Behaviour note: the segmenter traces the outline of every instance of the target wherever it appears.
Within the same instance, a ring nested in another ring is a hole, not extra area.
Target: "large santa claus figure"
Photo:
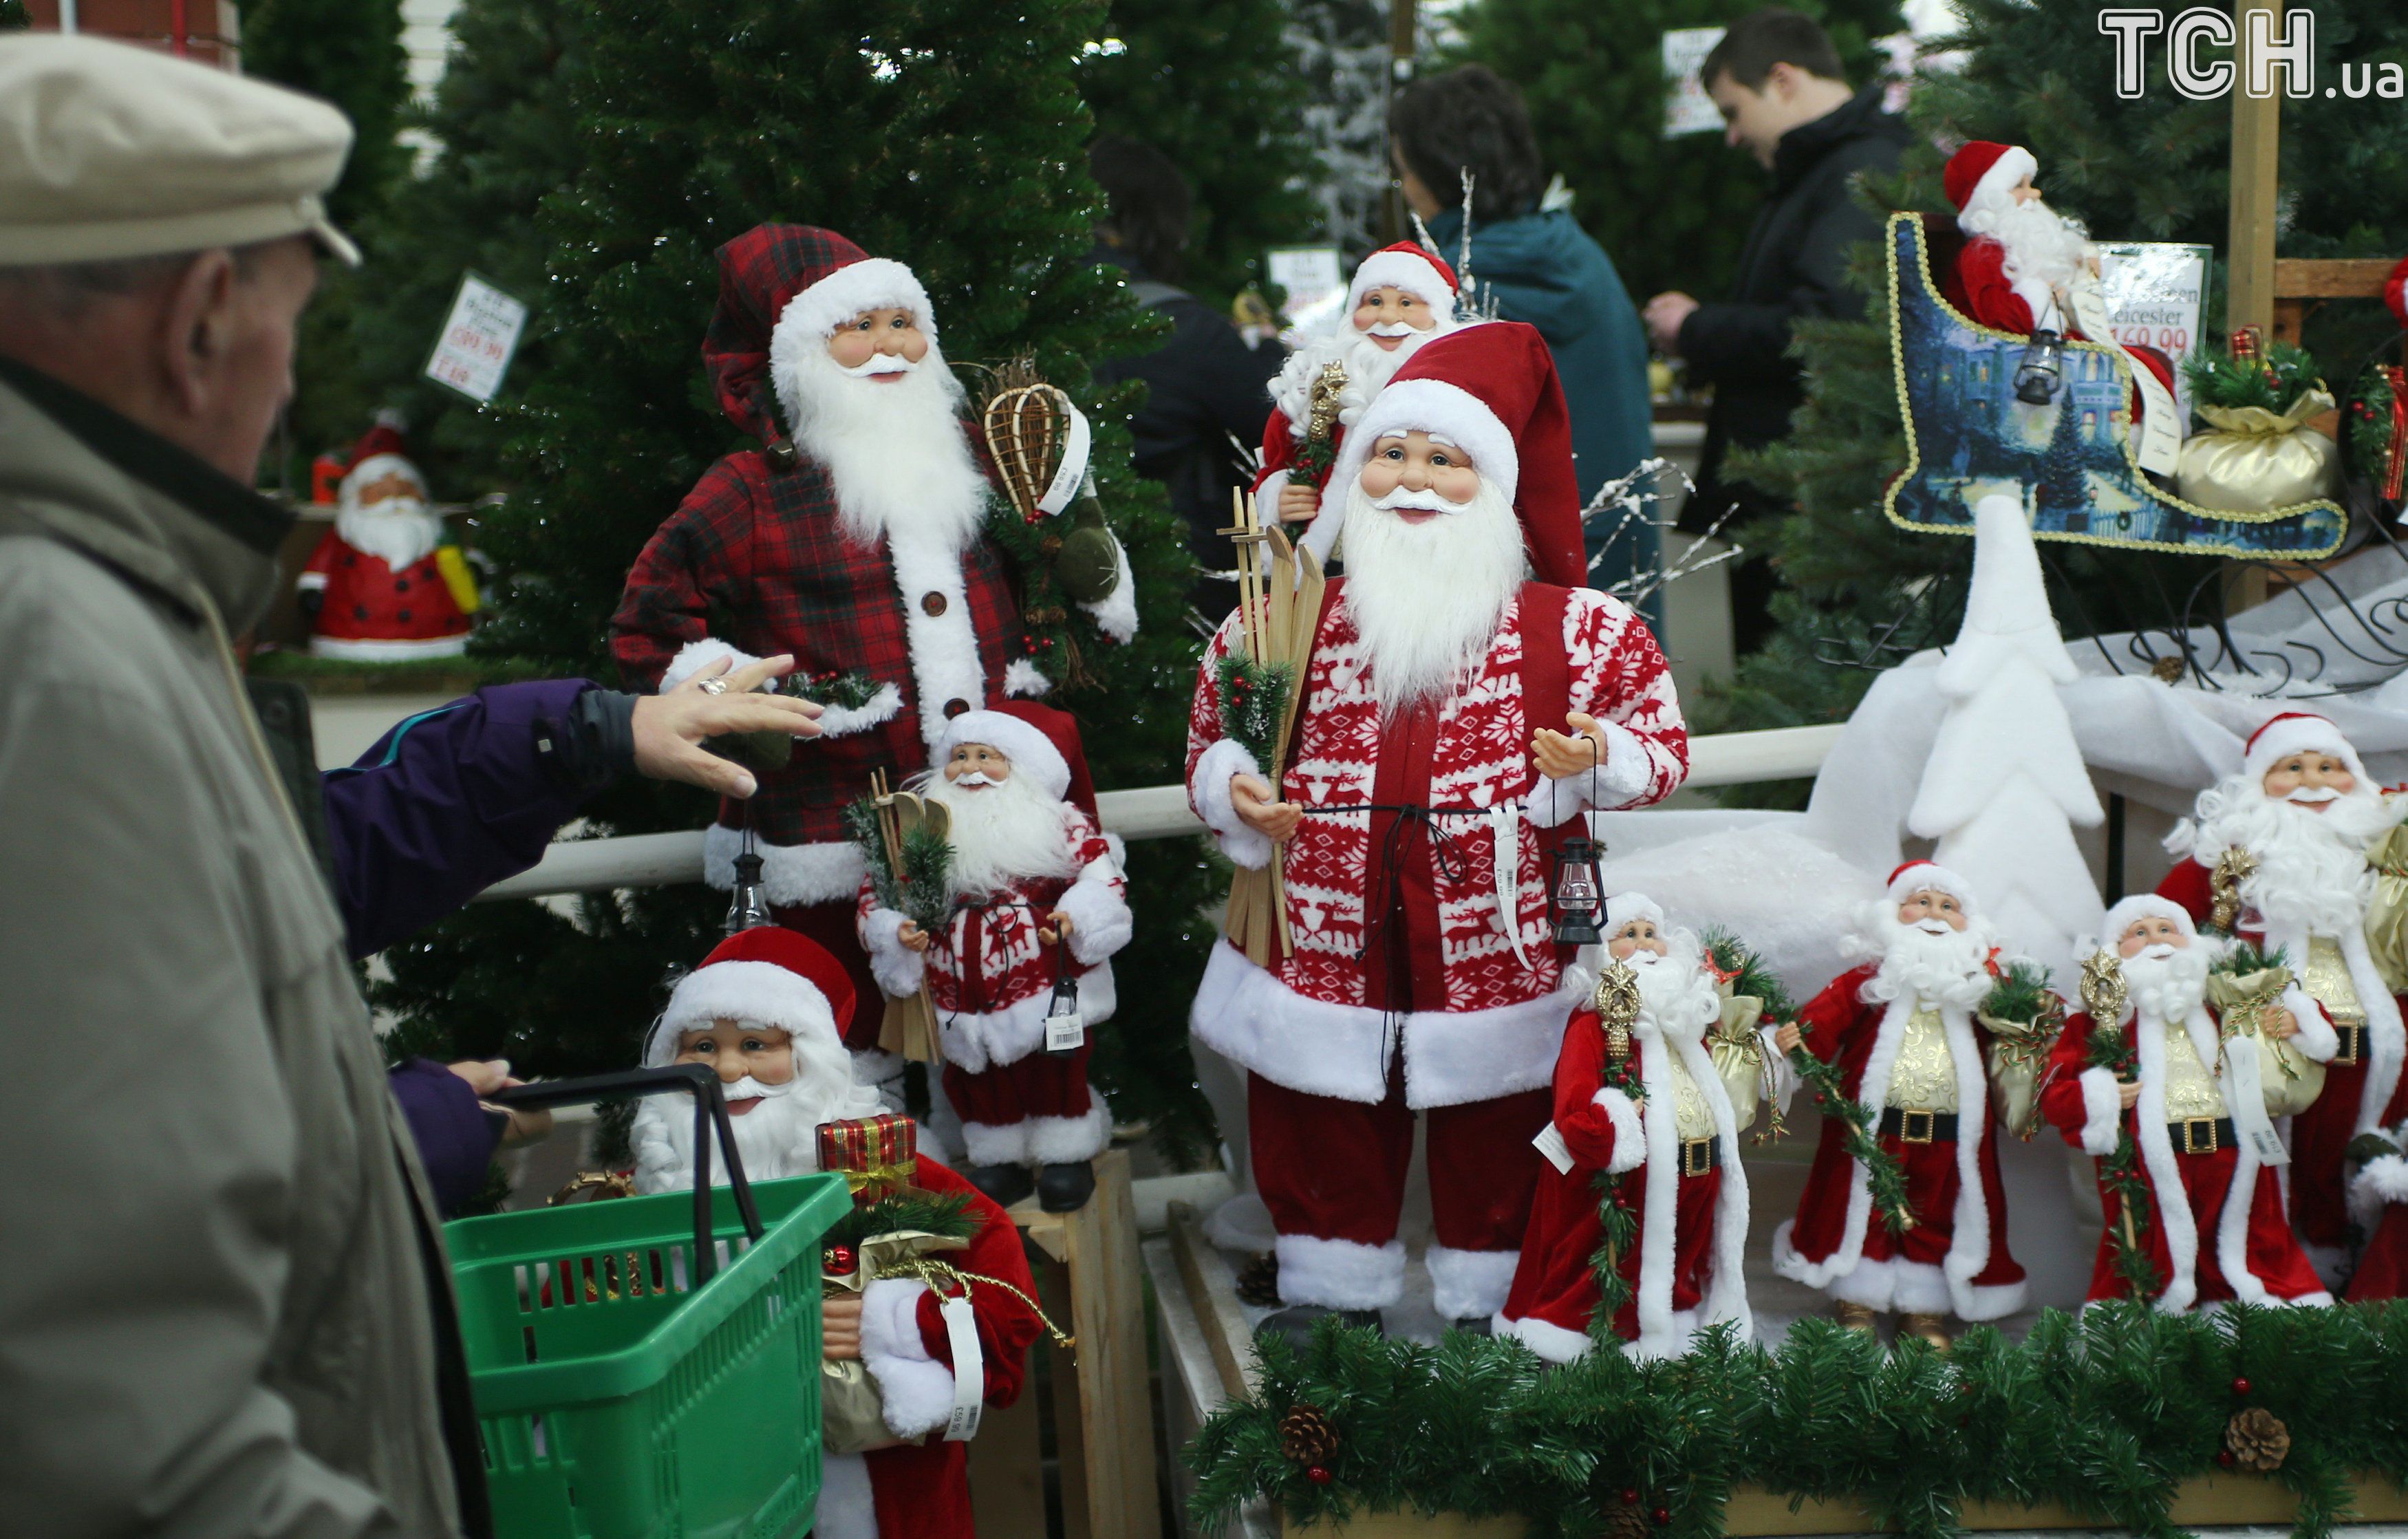
[[[1753,1328],[1742,1267],[1750,1207],[1733,1107],[1706,1044],[1706,1034],[1721,1016],[1723,1000],[1694,933],[1666,929],[1661,910],[1642,894],[1620,894],[1607,905],[1607,958],[1634,975],[1639,1008],[1623,1042],[1610,1034],[1594,1001],[1575,1011],[1565,1036],[1553,1084],[1554,1129],[1561,1141],[1541,1180],[1512,1291],[1495,1324],[1553,1362],[1572,1361],[1591,1349],[1600,1290],[1596,1261],[1608,1238],[1600,1215],[1599,1173],[1615,1179],[1611,1198],[1635,1216],[1634,1230],[1612,1264],[1627,1292],[1610,1327],[1641,1359],[1679,1355],[1702,1327],[1729,1322],[1744,1340]]]
[[[1266,424],[1255,495],[1283,523],[1310,523],[1317,514],[1346,435],[1388,380],[1426,342],[1457,327],[1458,283],[1453,269],[1441,258],[1414,242],[1399,242],[1372,252],[1358,267],[1350,284],[1345,315],[1332,333],[1308,340],[1290,355],[1269,387],[1274,406]],[[1333,364],[1341,371],[1321,422],[1315,423],[1316,388]]]
[[[720,301],[702,350],[723,408],[733,422],[767,446],[725,455],[710,469],[638,554],[613,621],[615,654],[629,680],[667,689],[715,659],[793,654],[802,689],[833,700],[817,737],[766,774],[750,802],[724,801],[706,841],[706,880],[728,888],[748,826],[764,861],[764,893],[780,922],[811,936],[844,961],[864,998],[876,987],[855,931],[854,902],[865,863],[843,826],[843,808],[868,792],[873,770],[900,777],[922,770],[950,719],[1010,697],[1041,694],[1047,681],[1023,654],[1023,629],[1006,559],[981,533],[991,486],[964,411],[965,391],[945,364],[928,295],[909,266],[867,255],[839,234],[807,226],[763,224],[720,249]],[[1136,623],[1125,561],[1119,588],[1096,609],[1126,632]],[[864,1012],[854,1035],[875,1039],[877,1012]]]
[[[857,1085],[842,1038],[855,1001],[846,970],[822,947],[780,927],[763,925],[730,937],[678,985],[647,1043],[645,1064],[695,1063],[718,1073],[748,1179],[766,1181],[818,1170],[817,1130],[822,1124],[879,1115],[876,1090]],[[881,1391],[882,1418],[897,1445],[856,1454],[826,1453],[813,1533],[827,1539],[956,1539],[973,1533],[965,1442],[942,1438],[956,1395],[954,1351],[941,1297],[922,1281],[898,1277],[875,1279],[858,1297],[833,1295],[822,1302],[824,1356],[860,1359]],[[975,1222],[968,1248],[943,1258],[964,1273],[996,1279],[1033,1298],[1036,1291],[1012,1219],[954,1172],[925,1156],[914,1157],[911,1185],[930,1192],[961,1194]],[[1041,1328],[1033,1311],[1005,1287],[973,1284],[968,1292],[986,1405],[1010,1406],[1022,1391],[1026,1351]],[[652,1097],[639,1100],[633,1131],[639,1194],[693,1189],[693,1115],[684,1097]],[[714,1183],[726,1185],[725,1164],[713,1159]]]
[[[2312,713],[2287,712],[2273,716],[2246,741],[2243,769],[2199,796],[2196,822],[2180,825],[2167,842],[2182,858],[2157,888],[2200,924],[2224,928],[2272,952],[2280,947],[2297,977],[2334,1023],[2340,1039],[2320,1096],[2290,1122],[2289,1208],[2296,1230],[2329,1286],[2347,1276],[2352,1241],[2344,1156],[2353,1137],[2396,1122],[2405,1034],[2401,1008],[2370,951],[2363,923],[2375,881],[2365,853],[2401,816],[2386,805],[2351,744],[2330,720]]]
[[[1842,1323],[1870,1331],[1877,1313],[1898,1312],[1903,1330],[1946,1346],[1943,1315],[1970,1322],[1998,1319],[2023,1307],[2026,1275],[2008,1249],[2006,1207],[1988,1102],[1987,1035],[1973,1016],[1994,985],[1995,930],[1976,911],[1973,894],[1963,878],[1929,861],[1914,861],[1893,872],[1885,897],[1867,905],[1852,947],[1872,958],[1833,980],[1774,1039],[1784,1054],[1800,1045],[1836,1068],[1846,1094],[1878,1115],[1877,1143],[1899,1165],[1914,1223],[1900,1234],[1874,1206],[1868,1166],[1851,1153],[1843,1119],[1828,1115],[1797,1213],[1772,1237],[1775,1270],[1833,1297]]]
[[[362,438],[340,482],[335,522],[314,549],[295,584],[312,632],[310,649],[317,655],[351,661],[398,662],[462,654],[478,602],[473,577],[456,547],[446,544],[441,516],[432,509],[425,476],[407,454],[398,414],[388,411]]]
[[[2108,910],[2101,931],[2127,989],[2121,1020],[2100,1024],[2086,1013],[2071,1015],[2051,1055],[2041,1100],[2042,1113],[2075,1146],[2103,1161],[2128,1134],[2135,1140],[2149,1201],[2133,1228],[2159,1282],[2153,1307],[2170,1314],[2233,1299],[2254,1303],[2324,1304],[2332,1301],[2290,1231],[2277,1167],[2261,1157],[2282,1152],[2266,1112],[2254,1042],[2222,1042],[2218,1015],[2206,1002],[2205,983],[2219,942],[2198,937],[2188,913],[2165,898],[2137,894]],[[2336,1038],[2321,1008],[2294,984],[2258,1027],[2272,1037],[2296,1040],[2306,1057],[2329,1059]],[[2105,1224],[2087,1298],[2096,1301],[2132,1295],[2120,1268],[2122,1205],[2101,1169],[2100,1184]],[[2101,1030],[2130,1034],[2138,1077],[2124,1081],[2091,1061],[2092,1034]]]
[[[939,763],[918,790],[950,814],[952,918],[933,935],[878,901],[874,885],[865,877],[859,898],[861,933],[884,994],[902,999],[928,986],[938,1020],[946,1098],[961,1120],[974,1184],[1005,1207],[1036,1191],[1045,1211],[1075,1211],[1093,1192],[1092,1160],[1110,1143],[1109,1109],[1087,1081],[1091,1045],[1083,1031],[1111,1018],[1117,1005],[1111,956],[1132,938],[1133,923],[1119,858],[1097,826],[1092,786],[1075,722],[1067,713],[1039,703],[1014,701],[953,718],[936,747]],[[1081,1033],[1075,1045],[1054,1047],[1048,1043],[1048,1015],[1059,978],[1074,984]]]
[[[1670,675],[1651,634],[1627,605],[1585,587],[1569,434],[1551,354],[1531,327],[1494,322],[1440,338],[1409,361],[1354,426],[1331,486],[1344,489],[1345,576],[1330,582],[1309,662],[1287,768],[1276,788],[1224,726],[1216,665],[1239,637],[1236,615],[1221,626],[1199,670],[1187,761],[1191,802],[1236,863],[1260,869],[1283,843],[1285,904],[1296,949],[1262,968],[1228,943],[1214,946],[1190,1017],[1197,1038],[1247,1070],[1253,1172],[1275,1229],[1284,1329],[1340,1309],[1369,1324],[1400,1294],[1406,1256],[1396,1233],[1417,1114],[1426,1116],[1436,1242],[1426,1256],[1441,1314],[1484,1327],[1506,1298],[1540,1166],[1530,1142],[1546,1121],[1557,1047],[1573,1003],[1548,926],[1548,851],[1584,810],[1640,806],[1669,795],[1686,774],[1686,739]]]

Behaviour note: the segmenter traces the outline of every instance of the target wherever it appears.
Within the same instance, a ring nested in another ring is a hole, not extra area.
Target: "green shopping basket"
[[[518,1087],[500,1097],[514,1104],[556,1104],[665,1090],[695,1091],[697,1194],[666,1194],[460,1220],[445,1226],[497,1533],[504,1539],[786,1539],[810,1528],[821,1480],[819,1239],[852,1204],[840,1174],[746,1184],[715,1075],[695,1065]],[[708,1187],[711,1130],[728,1159],[730,1187]]]

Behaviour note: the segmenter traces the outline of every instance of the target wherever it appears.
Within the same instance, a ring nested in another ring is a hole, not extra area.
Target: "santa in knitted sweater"
[[[1088,1029],[1111,1018],[1117,1001],[1110,957],[1129,942],[1134,928],[1118,852],[1100,830],[1076,723],[1065,712],[1029,701],[954,717],[937,744],[938,766],[917,788],[950,815],[952,916],[933,934],[879,901],[875,885],[866,876],[858,898],[860,932],[882,991],[905,999],[927,985],[937,1014],[945,1094],[962,1122],[972,1183],[1006,1207],[1036,1189],[1047,1212],[1082,1207],[1094,1187],[1090,1160],[1109,1144],[1110,1112],[1087,1083]],[[1049,1009],[1066,977],[1075,993],[1076,1042],[1049,1042]]]
[[[1743,1340],[1753,1328],[1742,1267],[1750,1204],[1734,1110],[1705,1041],[1722,1013],[1722,999],[1695,933],[1666,928],[1660,908],[1642,895],[1627,892],[1610,900],[1606,917],[1608,973],[1593,1000],[1573,1013],[1557,1062],[1553,1091],[1555,1137],[1538,1144],[1551,1167],[1542,1172],[1511,1293],[1493,1325],[1498,1335],[1513,1334],[1551,1361],[1571,1361],[1591,1350],[1600,1291],[1597,1258],[1608,1240],[1599,1202],[1612,1201],[1633,1216],[1631,1232],[1609,1263],[1626,1293],[1610,1327],[1641,1359],[1678,1355],[1700,1328],[1728,1322]],[[1612,1004],[1626,973],[1638,1007],[1627,1028],[1608,1028],[1598,1006]],[[1613,1178],[1601,1193],[1598,1175]]]
[[[1190,1015],[1194,1036],[1247,1070],[1253,1171],[1274,1226],[1285,1329],[1339,1309],[1368,1324],[1401,1293],[1406,1255],[1396,1235],[1417,1116],[1426,1119],[1436,1242],[1426,1257],[1441,1314],[1484,1324],[1506,1300],[1541,1164],[1529,1142],[1548,1119],[1557,1049],[1580,989],[1568,986],[1547,923],[1548,852],[1585,811],[1641,806],[1670,794],[1686,774],[1686,738],[1670,672],[1647,627],[1624,603],[1586,587],[1566,411],[1549,352],[1531,327],[1490,322],[1441,337],[1412,358],[1353,428],[1331,487],[1342,490],[1346,574],[1329,583],[1301,681],[1302,702],[1279,784],[1225,728],[1218,664],[1239,641],[1237,617],[1222,625],[1198,672],[1186,769],[1192,804],[1235,863],[1262,869],[1283,844],[1284,899],[1295,949],[1259,966],[1230,943],[1214,946]]]

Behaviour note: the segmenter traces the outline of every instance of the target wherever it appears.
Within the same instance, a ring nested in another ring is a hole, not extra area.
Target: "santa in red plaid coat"
[[[1274,1225],[1286,1330],[1335,1308],[1364,1317],[1399,1297],[1406,1258],[1396,1235],[1416,1115],[1426,1116],[1436,1239],[1426,1259],[1442,1315],[1484,1323],[1505,1302],[1540,1168],[1530,1141],[1545,1124],[1558,1045],[1574,1002],[1547,918],[1548,850],[1585,811],[1641,806],[1670,794],[1686,775],[1686,738],[1671,678],[1652,635],[1627,605],[1580,584],[1585,575],[1567,417],[1550,352],[1532,327],[1488,322],[1435,340],[1405,365],[1354,426],[1331,483],[1346,499],[1321,522],[1342,526],[1347,574],[1328,585],[1283,776],[1274,791],[1247,748],[1225,732],[1217,667],[1239,637],[1236,616],[1219,629],[1201,669],[1192,713],[1187,775],[1192,803],[1236,863],[1259,869],[1284,841],[1284,893],[1296,949],[1260,967],[1231,944],[1215,945],[1192,1012],[1195,1037],[1248,1069],[1252,1168]]]
[[[1075,1211],[1094,1190],[1090,1160],[1109,1144],[1110,1112],[1087,1083],[1087,1029],[1110,1018],[1117,1004],[1110,957],[1131,939],[1133,925],[1117,848],[1100,830],[1077,725],[1067,713],[1040,704],[1016,701],[953,718],[937,745],[938,766],[918,789],[951,815],[953,915],[940,933],[927,933],[899,912],[879,905],[875,886],[866,876],[858,898],[860,932],[882,991],[902,999],[927,985],[938,1015],[945,1095],[962,1121],[973,1184],[1007,1207],[1036,1189],[1046,1211]],[[1075,983],[1079,1038],[1074,1045],[1049,1044],[1048,1015],[1058,980],[1067,974]]]
[[[945,364],[927,293],[911,270],[822,228],[766,223],[720,249],[720,300],[702,349],[722,409],[765,447],[730,453],[713,465],[638,556],[613,622],[615,654],[630,681],[665,689],[719,662],[791,654],[804,692],[836,699],[785,768],[766,772],[750,802],[724,802],[706,840],[706,880],[727,888],[748,827],[764,860],[764,892],[780,922],[808,934],[840,957],[865,995],[875,984],[855,932],[854,903],[865,864],[843,827],[843,808],[867,792],[874,770],[899,778],[921,770],[950,719],[1010,697],[1041,694],[1047,680],[1025,656],[1012,575],[982,529],[991,485],[960,385]],[[1089,609],[1109,635],[1131,635],[1137,621],[1125,561],[1119,587]],[[853,1032],[856,1047],[875,1040],[874,1011]]]

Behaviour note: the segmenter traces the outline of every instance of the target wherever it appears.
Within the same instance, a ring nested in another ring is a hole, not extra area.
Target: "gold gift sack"
[[[1753,996],[1733,995],[1733,985],[1727,981],[1719,985],[1723,998],[1722,1017],[1707,1043],[1711,1058],[1731,1103],[1735,1131],[1743,1132],[1753,1126],[1769,1090],[1770,1072],[1758,1026],[1762,1013],[1762,1000]]]
[[[2264,1016],[2279,1007],[2281,994],[2293,979],[2289,968],[2277,966],[2244,974],[2211,972],[2206,981],[2206,998],[2220,1014],[2226,1054],[2236,1036],[2255,1039],[2258,1077],[2267,1115],[2272,1119],[2296,1115],[2312,1105],[2325,1085],[2326,1066],[2309,1058],[2299,1049],[2296,1037],[2277,1042],[2261,1028]]]
[[[2028,1142],[2039,1128],[2037,1094],[2040,1075],[2063,1025],[2062,1010],[2049,994],[2049,1003],[2027,1020],[2011,1020],[1992,1014],[1987,1009],[1977,1010],[1977,1018],[1991,1035],[1986,1064],[1993,1106],[2002,1130]]]
[[[2305,425],[2309,419],[2336,409],[2333,397],[2320,386],[2306,391],[2281,415],[2262,408],[2220,408],[2200,404],[2194,410],[2214,428],[2192,436],[2183,443],[2176,470],[2180,496],[2205,509],[2257,514],[2326,496],[2340,460],[2335,439]]]
[[[2372,957],[2380,972],[2386,988],[2395,994],[2408,992],[2408,826],[2396,826],[2369,847],[2367,858],[2377,879],[2361,928]],[[2386,797],[2386,806],[2396,798]]]
[[[882,1396],[865,1362],[858,1359],[838,1360],[823,1358],[821,1388],[824,1446],[829,1453],[852,1454],[897,1446],[905,1442],[889,1431],[882,1416]],[[884,1269],[908,1257],[968,1248],[968,1241],[917,1231],[899,1230],[865,1239],[861,1244],[856,1270],[842,1276],[823,1273],[825,1296],[861,1296]]]

